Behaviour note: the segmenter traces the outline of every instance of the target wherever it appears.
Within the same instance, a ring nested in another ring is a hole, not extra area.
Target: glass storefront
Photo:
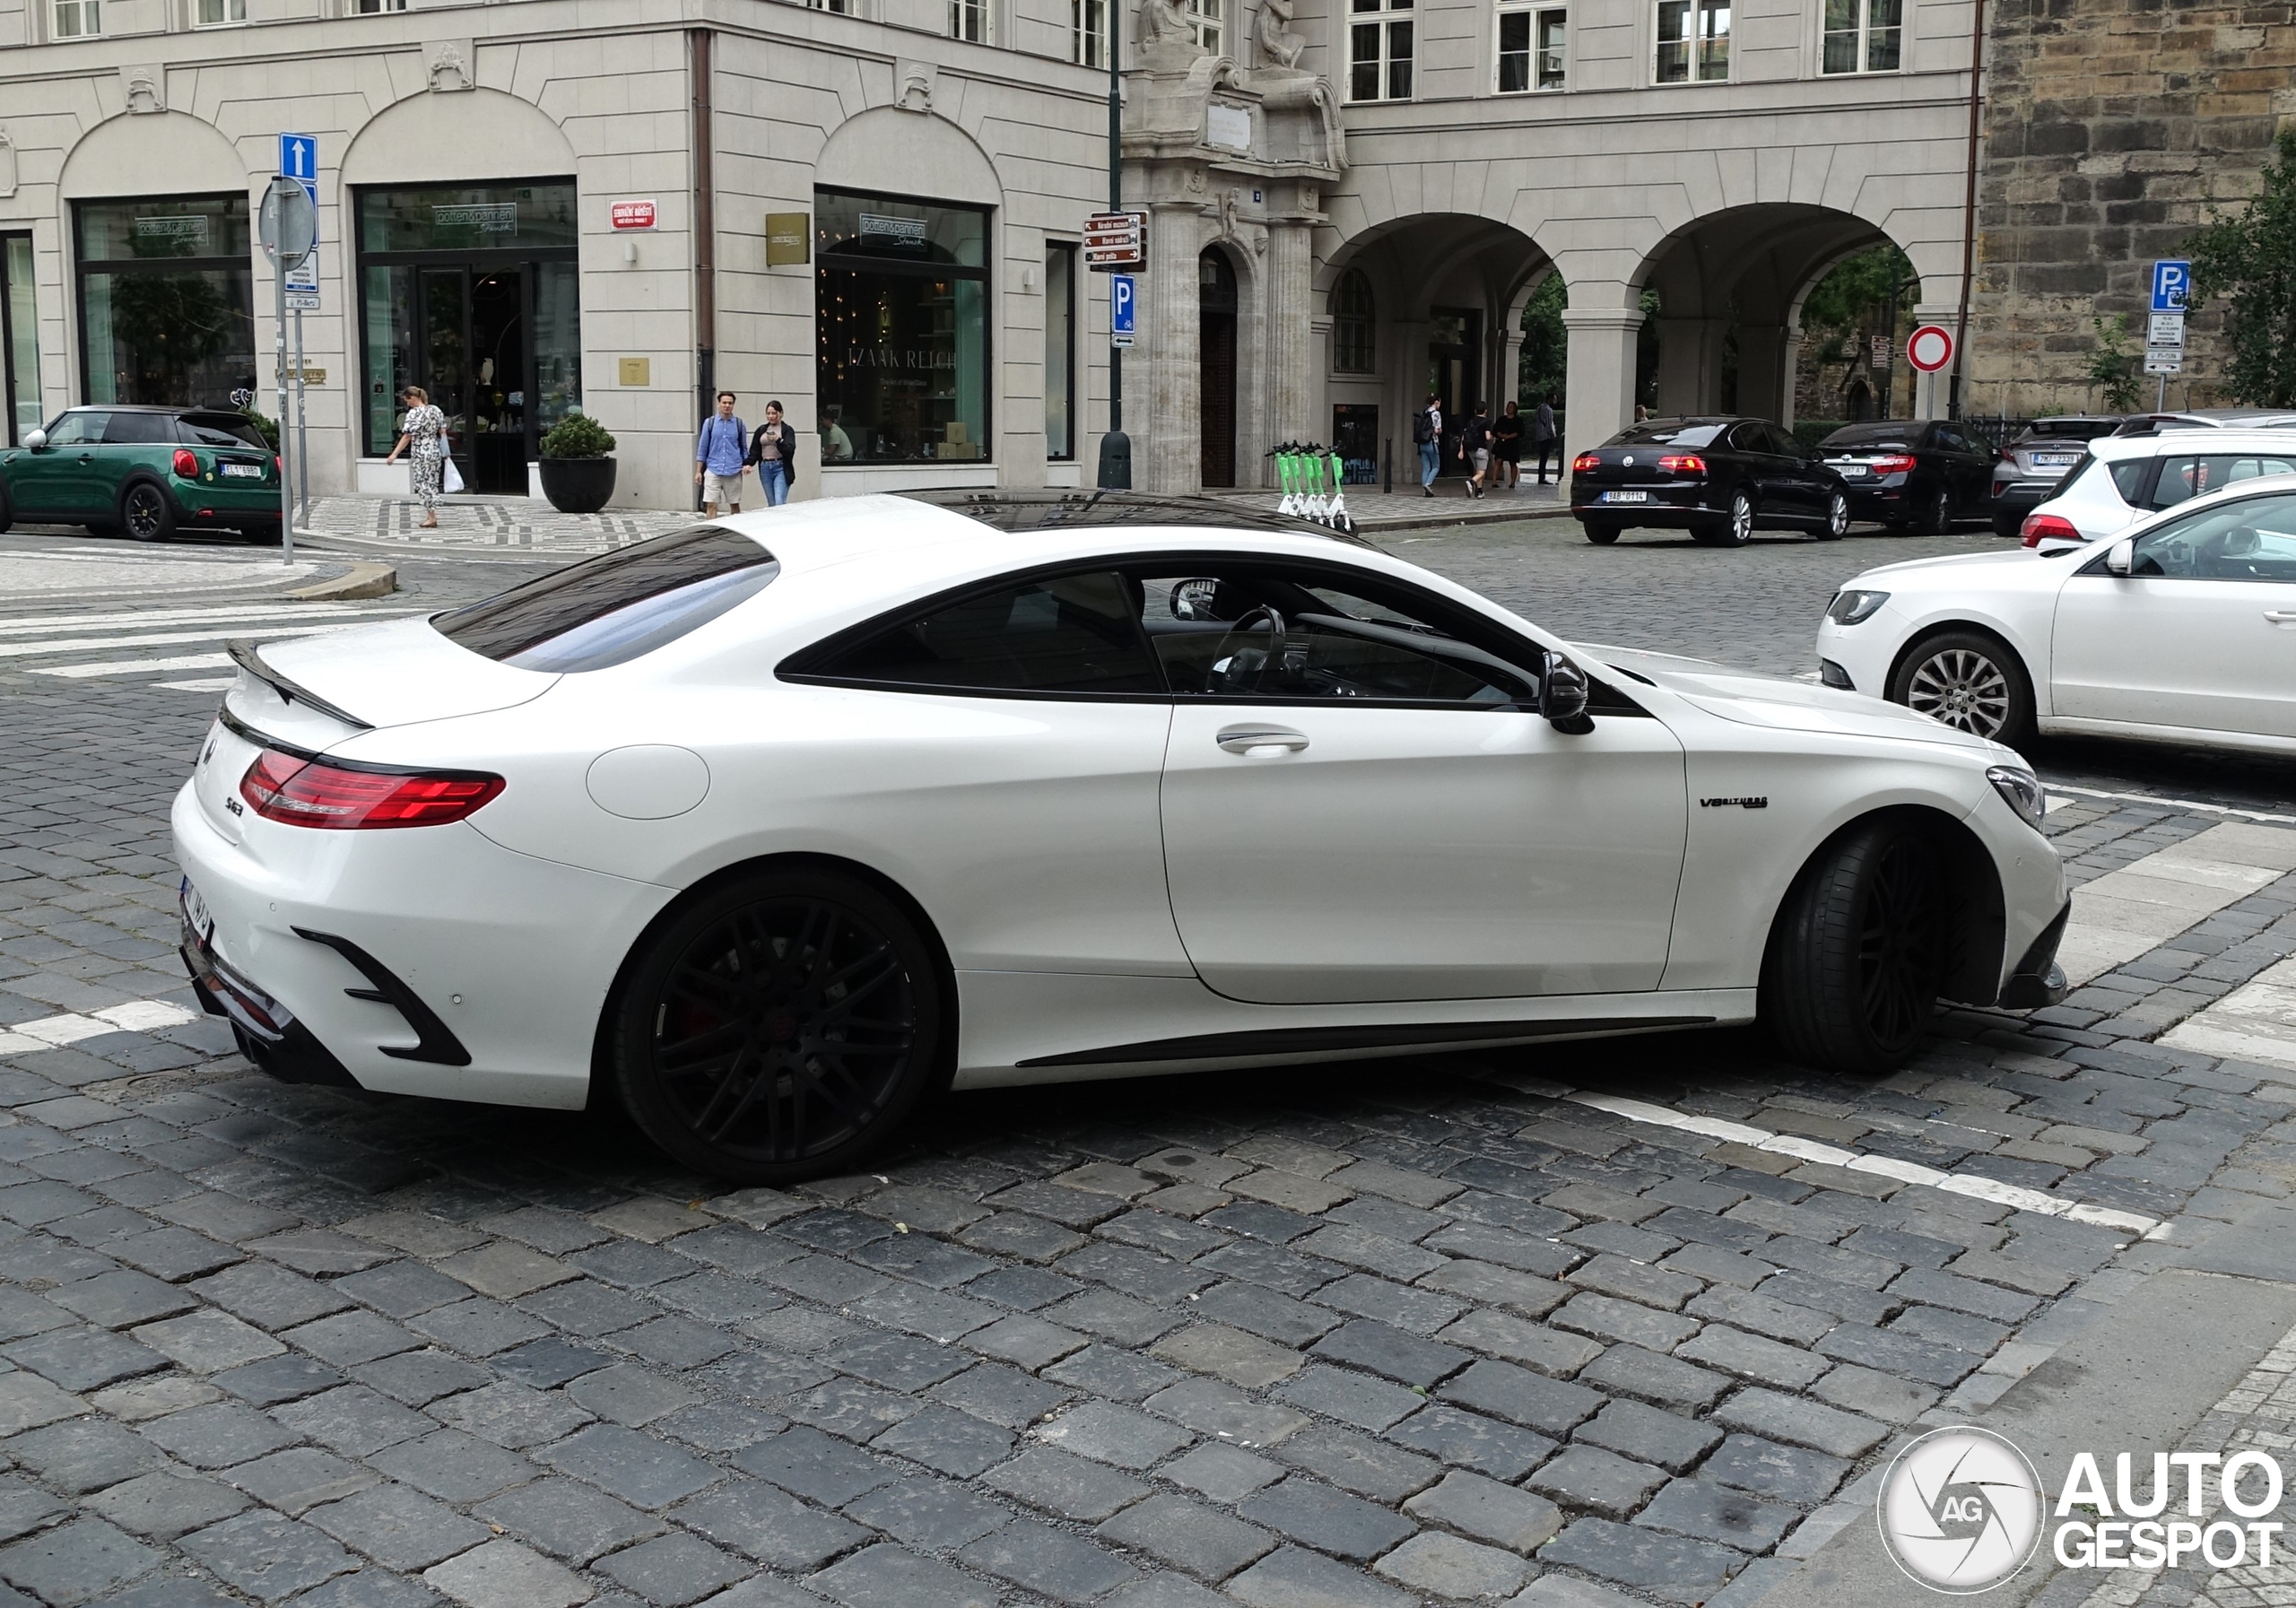
[[[540,437],[581,404],[578,230],[574,183],[565,181],[357,191],[355,204],[363,361],[364,451],[387,456],[397,439],[400,391],[408,385],[421,386],[447,416],[450,450],[471,490],[518,495],[526,492],[526,464],[538,455]]]
[[[248,200],[243,195],[75,203],[74,214],[79,313],[83,335],[83,395],[86,403],[229,406],[234,391],[259,387],[254,326]]]
[[[989,456],[987,210],[822,189],[816,193],[818,401],[823,463],[887,463],[987,460]]]
[[[4,418],[0,418],[0,444],[19,445],[25,432],[43,424],[33,271],[32,236],[24,234],[0,234],[0,404],[4,404]]]

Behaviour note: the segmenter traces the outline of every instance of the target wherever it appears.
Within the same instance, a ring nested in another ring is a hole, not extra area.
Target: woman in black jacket
[[[757,468],[768,506],[779,506],[786,503],[793,487],[796,439],[795,430],[784,422],[782,404],[778,400],[767,404],[764,423],[753,433],[745,461]]]

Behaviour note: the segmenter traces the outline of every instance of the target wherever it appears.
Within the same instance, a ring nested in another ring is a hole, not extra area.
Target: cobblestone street
[[[1499,1602],[1543,1608],[1754,1604],[1872,1511],[1879,1473],[1912,1432],[1981,1417],[2053,1357],[2200,1276],[2296,1277],[2224,1259],[2237,1224],[2288,1226],[2296,1177],[2296,1070],[2159,1042],[2296,952],[2296,820],[2283,768],[2061,745],[2036,755],[2060,791],[2047,821],[2078,883],[2202,855],[2252,872],[2218,902],[2042,1012],[1945,1012],[1912,1066],[1876,1082],[1810,1073],[1744,1031],[949,1097],[873,1172],[787,1191],[733,1191],[669,1168],[613,1114],[504,1110],[281,1085],[253,1073],[184,984],[165,813],[214,708],[220,634],[310,630],[478,597],[534,568],[416,555],[387,600],[291,607],[238,594],[247,621],[163,624],[187,641],[140,658],[122,613],[165,604],[123,588],[0,596],[0,1604],[307,1608],[962,1607],[1349,1608]],[[1869,564],[1989,545],[1980,534],[1703,550],[1642,532],[1605,550],[1550,520],[1387,539],[1399,551],[1582,640],[1633,642],[1797,674],[1833,586]],[[2192,1443],[2288,1445],[2287,1348],[2249,1367]],[[2274,1579],[2116,1580],[2114,1602],[2272,1602]],[[2059,1573],[2029,1601],[2087,1602],[2097,1578]],[[74,543],[18,535],[0,562]]]

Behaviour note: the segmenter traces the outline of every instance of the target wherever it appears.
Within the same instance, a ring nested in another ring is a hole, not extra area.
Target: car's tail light
[[[462,821],[498,795],[506,786],[501,777],[467,772],[433,772],[356,768],[266,749],[260,752],[241,780],[239,793],[259,815],[273,821],[326,830],[359,830],[424,826]]]
[[[1658,457],[1657,465],[1660,470],[1677,474],[1702,475],[1706,473],[1706,465],[1702,457],[1695,455],[1667,455]]]
[[[178,448],[174,452],[172,463],[173,472],[178,478],[196,479],[200,473],[200,465],[196,454],[187,448]]]
[[[2060,539],[2078,542],[2084,540],[2078,529],[2067,519],[2057,515],[2036,513],[2027,516],[2021,527],[2022,544],[2027,547],[2037,546],[2041,541]]]
[[[1898,454],[1883,456],[1873,461],[1872,467],[1875,473],[1883,474],[1910,472],[1917,466],[1917,459],[1909,455]]]
[[[280,455],[274,454],[274,473],[283,475],[283,462]]]
[[[1600,459],[1596,453],[1582,453],[1575,458],[1572,465],[1572,474],[1584,474],[1593,472],[1601,466]]]

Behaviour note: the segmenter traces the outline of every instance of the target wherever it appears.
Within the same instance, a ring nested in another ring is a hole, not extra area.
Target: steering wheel
[[[1247,610],[1224,632],[1213,655],[1212,669],[1207,675],[1207,691],[1217,693],[1244,693],[1255,691],[1270,660],[1284,641],[1288,627],[1280,611],[1264,604]],[[1239,639],[1248,634],[1255,622],[1264,621],[1270,634],[1264,648]]]

